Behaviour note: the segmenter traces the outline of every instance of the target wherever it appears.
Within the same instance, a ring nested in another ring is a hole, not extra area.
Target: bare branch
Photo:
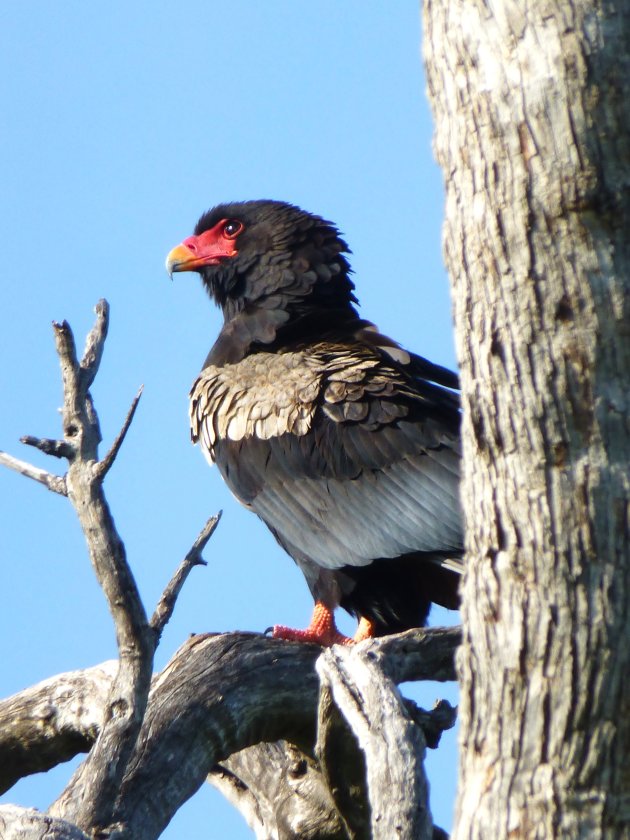
[[[88,836],[74,826],[63,820],[52,818],[47,814],[34,809],[25,808],[14,805],[0,805],[0,837],[4,840],[28,840],[32,838],[45,838],[45,840],[89,840]]]
[[[418,628],[376,640],[367,640],[356,646],[370,655],[388,677],[396,683],[412,680],[456,681],[457,677],[455,671],[454,652],[461,643],[462,632],[460,626],[446,627]]]
[[[86,670],[70,672],[48,679],[26,690],[0,701],[0,793],[9,789],[17,780],[32,773],[44,771],[89,749],[102,725],[107,696],[118,666],[118,662],[110,661]]]
[[[64,496],[68,496],[65,477],[57,476],[14,457],[0,450],[0,464],[40,483],[44,485],[50,490]]]
[[[303,840],[348,840],[348,836],[318,764],[313,758],[285,741],[271,743],[260,743],[234,754],[212,770],[207,781],[218,789],[234,807],[238,809],[258,838],[299,838]]]
[[[74,454],[74,449],[66,441],[44,438],[40,438],[28,435],[20,438],[20,442],[26,445],[31,446],[41,451],[45,454],[59,458],[63,458],[70,460]]]
[[[452,728],[457,720],[457,707],[453,707],[447,700],[443,699],[437,701],[433,709],[429,711],[421,708],[410,699],[404,698],[405,707],[411,719],[422,728],[428,748],[434,749],[438,748],[442,733]]]
[[[68,472],[63,479],[5,454],[0,454],[1,463],[69,497],[76,511],[85,536],[91,561],[114,621],[119,655],[119,667],[109,692],[98,736],[85,762],[76,772],[56,805],[56,816],[67,819],[86,831],[108,830],[123,777],[143,720],[151,681],[153,658],[159,634],[170,616],[178,593],[191,567],[201,562],[201,552],[217,521],[207,525],[168,587],[158,608],[156,622],[157,633],[149,624],[119,536],[103,492],[102,480],[113,463],[132,420],[142,389],[135,398],[121,430],[108,454],[99,463],[98,448],[101,438],[98,417],[88,390],[99,368],[108,327],[109,307],[104,300],[96,306],[97,319],[88,336],[82,362],[78,363],[74,336],[67,322],[53,324],[62,375],[64,399],[62,412],[64,440],[57,441],[26,436],[25,442],[49,454],[66,457],[69,462]],[[74,731],[73,747],[61,745],[60,751],[85,748],[87,740],[80,732]],[[43,762],[50,760],[43,754],[37,758],[25,757],[22,768],[14,767],[16,773],[28,772],[28,760]]]
[[[96,477],[102,481],[113,464],[127,433],[135,414],[136,409],[143,392],[144,387],[142,384],[133,400],[122,427],[112,446],[106,455],[96,466],[94,471]]]
[[[314,663],[321,650],[316,646],[286,643],[255,634],[236,633],[222,635],[193,637],[178,651],[165,670],[154,680],[144,722],[118,798],[114,820],[125,825],[130,838],[156,838],[184,801],[196,791],[214,766],[235,751],[261,741],[276,741],[289,731],[293,740],[313,744],[318,684]]]
[[[74,337],[68,323],[55,324],[56,343],[61,365],[64,390],[63,423],[65,439],[76,450],[66,477],[68,495],[74,506],[85,535],[92,564],[114,620],[120,660],[119,669],[108,699],[105,723],[87,759],[76,772],[57,804],[57,815],[70,820],[85,830],[108,825],[127,762],[140,729],[150,685],[154,647],[153,636],[132,574],[126,559],[124,546],[118,534],[103,492],[101,477],[93,467],[97,461],[100,433],[97,415],[87,389],[98,368],[107,331],[108,305],[102,300],[97,307],[97,320],[88,338],[81,367],[77,361]]]
[[[365,757],[349,724],[334,701],[330,686],[323,682],[320,691],[318,711],[317,740],[315,750],[325,783],[332,796],[349,840],[371,840],[369,791],[367,786]]]
[[[60,358],[64,396],[67,399],[71,397],[74,403],[77,401],[77,396],[74,392],[78,377],[79,367],[79,363],[77,358],[76,347],[73,334],[68,322],[64,320],[61,323],[57,322],[53,322],[53,328],[57,352]]]
[[[31,772],[49,767],[82,751],[85,738],[95,740],[101,727],[109,688],[113,679],[117,663],[107,662],[89,669],[58,675],[0,702],[0,782],[6,785]],[[235,633],[218,636],[198,636],[186,643],[155,681],[151,695],[151,705],[163,703],[160,686],[168,678],[176,681],[176,673],[189,680],[199,671],[200,682],[205,686],[204,680],[217,683],[215,646],[240,646],[242,658],[232,677],[246,684],[252,663],[257,667],[267,654],[273,659],[281,650],[283,659],[293,657],[291,667],[295,682],[301,685],[311,680],[314,663],[321,650],[318,646],[281,642],[256,635]],[[407,633],[375,640],[367,654],[380,664],[382,649],[391,648],[394,641],[404,642],[411,660],[416,660],[413,672],[422,674],[428,669],[419,667],[417,662],[423,657],[431,661],[431,642],[441,651],[444,647],[443,629],[425,631],[415,639]],[[424,716],[430,716],[432,723],[444,730],[450,707],[445,704],[430,712],[419,712]],[[13,751],[17,732],[22,745],[21,767],[9,767],[17,760]],[[239,741],[229,742],[229,736],[225,735],[229,755],[243,746]],[[259,682],[257,691],[270,691],[275,697],[276,687],[273,681],[266,685]],[[195,659],[183,672],[180,657],[189,656],[192,649]],[[300,740],[299,733],[288,724],[284,736]],[[304,711],[314,717],[316,696],[312,693],[312,709]],[[235,707],[234,714],[241,719],[244,713],[242,707]],[[247,696],[243,701],[248,709],[253,698]],[[196,702],[192,688],[189,693],[189,702]],[[413,679],[412,671],[403,675],[405,680]],[[180,711],[174,705],[171,710],[175,716]],[[454,644],[450,650],[451,662],[455,651]],[[70,751],[70,743],[75,743],[75,752]],[[426,724],[424,717],[419,722],[424,728]],[[200,698],[206,693],[203,687]]]
[[[109,315],[109,303],[104,299],[100,299],[94,310],[97,316],[95,324],[87,337],[83,356],[80,364],[81,370],[80,382],[83,393],[87,392],[94,380],[99,368],[108,331]]]
[[[336,646],[322,653],[316,665],[320,677],[324,702],[328,694],[348,722],[365,756],[367,787],[369,792],[371,836],[374,840],[389,840],[393,837],[413,837],[419,840],[431,840],[433,828],[428,805],[428,788],[423,766],[425,740],[421,729],[408,718],[402,698],[394,685],[381,671],[368,651],[340,646]]]
[[[222,510],[219,513],[209,518],[205,525],[164,591],[158,603],[149,624],[156,635],[156,647],[158,643],[164,628],[170,619],[178,596],[192,568],[197,565],[206,565],[206,561],[202,557],[202,553],[207,543],[217,527],[222,515]]]

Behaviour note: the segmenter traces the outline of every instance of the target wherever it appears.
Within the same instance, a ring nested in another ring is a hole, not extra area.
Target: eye
[[[232,219],[226,221],[223,225],[223,233],[225,237],[232,239],[234,238],[243,230],[244,226],[240,221]]]

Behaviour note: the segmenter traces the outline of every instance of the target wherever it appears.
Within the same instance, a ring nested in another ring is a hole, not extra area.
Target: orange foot
[[[294,641],[315,643],[327,647],[336,644],[351,645],[355,641],[340,633],[336,627],[333,611],[321,602],[316,601],[313,613],[309,627],[304,630],[298,630],[279,625],[274,625],[271,637]]]
[[[362,616],[352,641],[355,643],[362,641],[369,638],[374,638],[375,624],[367,618]]]

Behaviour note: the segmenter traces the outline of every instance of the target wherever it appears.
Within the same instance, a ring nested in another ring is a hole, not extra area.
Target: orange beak
[[[171,250],[167,256],[166,261],[166,269],[171,279],[174,272],[193,271],[205,263],[205,258],[193,253],[183,242]]]

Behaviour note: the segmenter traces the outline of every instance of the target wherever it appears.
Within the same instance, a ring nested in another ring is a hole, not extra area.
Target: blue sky
[[[262,630],[274,622],[303,627],[310,615],[311,599],[301,575],[257,519],[240,508],[188,439],[187,392],[219,328],[220,318],[193,275],[178,275],[172,284],[162,268],[167,251],[190,233],[200,213],[220,201],[265,198],[287,199],[337,222],[349,241],[362,314],[409,348],[449,367],[455,364],[447,280],[441,258],[442,183],[431,153],[431,126],[420,59],[420,20],[416,0],[394,2],[269,0],[265,2],[89,3],[4,0],[0,9],[0,160],[2,186],[0,235],[6,259],[1,286],[0,377],[0,448],[53,470],[61,466],[18,444],[20,435],[59,436],[60,381],[50,322],[67,318],[81,347],[100,296],[111,303],[111,327],[101,370],[93,390],[107,447],[117,432],[136,389],[143,383],[145,392],[129,436],[106,483],[107,494],[148,611],[209,514],[224,508],[224,519],[206,551],[209,567],[193,571],[159,649],[157,663],[161,668],[190,631]],[[98,663],[115,655],[112,625],[89,564],[81,534],[68,501],[21,477],[0,469],[0,697],[54,674]],[[177,816],[163,837],[213,840],[252,837],[240,816],[206,785]],[[436,822],[450,827],[456,771],[455,736],[450,732],[428,762]],[[46,808],[71,772],[67,764],[53,773],[25,780],[1,799]],[[454,688],[431,685],[413,694],[429,705],[440,695],[455,701]],[[432,623],[451,623],[457,616],[434,610]]]

